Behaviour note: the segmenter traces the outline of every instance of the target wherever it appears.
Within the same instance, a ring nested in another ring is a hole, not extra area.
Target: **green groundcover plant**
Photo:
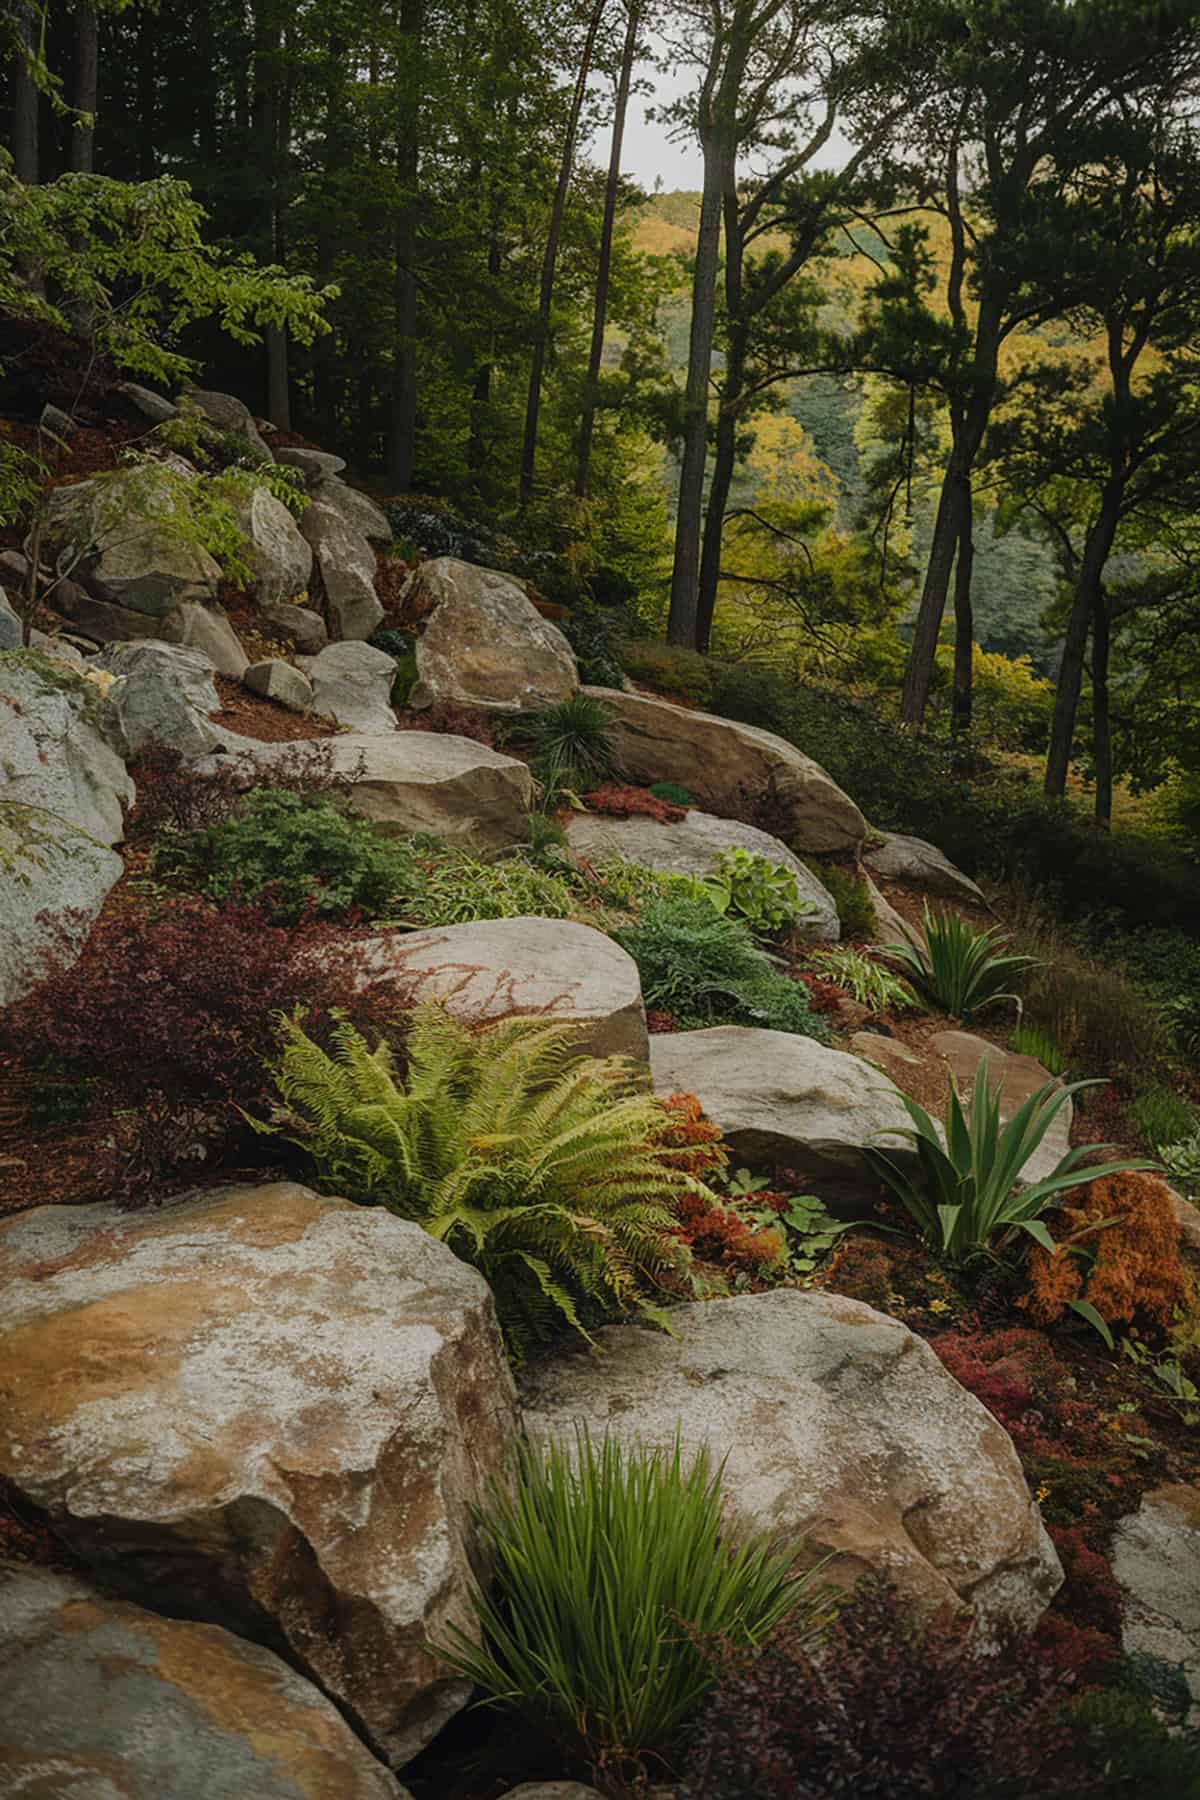
[[[892,943],[883,952],[903,969],[916,986],[953,1017],[966,1018],[1004,1000],[1012,1000],[1020,1011],[1020,998],[1005,987],[1015,974],[1030,967],[1035,958],[1017,953],[1002,954],[996,947],[1004,941],[999,926],[978,933],[957,913],[934,914],[926,901],[923,912],[921,943]]]
[[[1085,1166],[1085,1157],[1112,1147],[1089,1145],[1068,1150],[1049,1177],[1021,1185],[1021,1172],[1042,1143],[1052,1123],[1074,1094],[1096,1082],[1048,1083],[1031,1095],[1003,1126],[1000,1113],[1002,1083],[992,1086],[986,1057],[977,1068],[969,1109],[965,1109],[955,1088],[950,1089],[943,1135],[930,1115],[908,1096],[900,1095],[914,1125],[906,1134],[914,1144],[920,1168],[914,1173],[881,1150],[867,1151],[873,1169],[904,1207],[923,1241],[942,1259],[959,1263],[1022,1232],[1052,1254],[1056,1247],[1043,1218],[1061,1193],[1128,1170],[1154,1168],[1144,1159]],[[1095,1325],[1090,1307],[1084,1314]]]
[[[766,1535],[736,1539],[727,1528],[719,1469],[705,1452],[685,1461],[680,1449],[625,1448],[607,1436],[598,1444],[581,1428],[574,1446],[518,1444],[511,1485],[495,1484],[488,1505],[476,1513],[483,1555],[494,1571],[494,1587],[475,1596],[481,1643],[452,1627],[451,1642],[435,1647],[453,1669],[477,1683],[489,1704],[520,1714],[535,1729],[596,1770],[615,1773],[643,1755],[666,1752],[717,1679],[712,1650],[718,1645],[761,1646],[784,1621],[811,1644],[833,1611],[829,1596],[798,1564],[800,1546],[775,1547]]]
[[[837,945],[813,953],[811,965],[821,977],[846,990],[857,1003],[870,1007],[873,1012],[901,1012],[919,1007],[917,997],[909,985],[862,951],[848,945]]]
[[[674,1234],[673,1202],[687,1193],[713,1199],[707,1187],[671,1164],[663,1105],[640,1087],[635,1068],[623,1059],[578,1056],[569,1028],[517,1019],[473,1032],[434,1005],[414,1012],[403,1075],[387,1043],[373,1048],[347,1023],[334,1030],[331,1051],[322,1050],[295,1022],[281,1022],[281,1051],[272,1068],[280,1103],[260,1130],[284,1134],[310,1156],[322,1187],[414,1220],[481,1271],[493,1291],[502,1325],[515,1354],[566,1324],[587,1337],[586,1318],[634,1313],[663,1325],[662,1293],[692,1288],[690,1257]]]

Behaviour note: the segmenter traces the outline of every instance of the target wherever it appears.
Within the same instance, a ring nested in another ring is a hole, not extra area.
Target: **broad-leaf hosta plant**
[[[598,1771],[617,1778],[643,1755],[664,1755],[716,1681],[717,1649],[760,1647],[785,1620],[803,1642],[812,1642],[834,1610],[828,1594],[797,1568],[799,1546],[776,1546],[767,1535],[736,1538],[729,1532],[721,1490],[721,1472],[704,1452],[690,1462],[675,1448],[624,1448],[607,1437],[597,1444],[581,1429],[574,1446],[518,1444],[512,1486],[498,1485],[477,1518],[481,1548],[495,1575],[492,1591],[476,1593],[480,1643],[454,1629],[452,1644],[435,1646],[446,1662],[479,1685],[489,1703],[520,1714],[537,1730]]]
[[[1000,1118],[1001,1084],[991,1085],[987,1058],[980,1061],[967,1110],[953,1086],[948,1100],[943,1140],[937,1124],[915,1100],[900,1095],[914,1125],[907,1134],[915,1144],[920,1170],[910,1172],[885,1151],[867,1150],[873,1169],[901,1203],[928,1247],[947,1261],[961,1263],[1022,1231],[1052,1255],[1056,1246],[1043,1219],[1062,1193],[1114,1174],[1155,1166],[1142,1160],[1084,1166],[1084,1157],[1112,1147],[1089,1145],[1068,1150],[1051,1175],[1023,1186],[1020,1174],[1043,1141],[1053,1121],[1075,1093],[1096,1082],[1048,1083],[1030,1096],[1003,1126]]]
[[[1012,1000],[1020,1009],[1020,998],[1007,988],[1014,974],[1033,965],[1037,958],[1000,950],[1005,941],[999,926],[978,933],[958,914],[951,911],[936,915],[926,902],[923,913],[921,942],[892,943],[883,950],[927,997],[954,1017],[966,1018],[1004,1000]]]
[[[578,1056],[567,1028],[515,1019],[474,1033],[435,1006],[414,1013],[402,1074],[386,1043],[372,1049],[349,1024],[338,1026],[328,1054],[291,1021],[282,1023],[282,1050],[273,1072],[282,1103],[263,1129],[288,1135],[311,1156],[323,1187],[362,1202],[380,1204],[419,1224],[480,1270],[493,1290],[505,1335],[516,1354],[565,1323],[585,1334],[589,1315],[635,1312],[664,1323],[654,1297],[665,1285],[690,1287],[690,1258],[674,1234],[673,1200],[709,1192],[702,1183],[673,1165],[662,1103],[638,1087],[633,1067],[622,1059]]]

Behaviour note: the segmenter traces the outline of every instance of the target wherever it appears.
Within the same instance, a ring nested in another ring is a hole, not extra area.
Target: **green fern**
[[[690,1257],[676,1236],[673,1203],[687,1194],[708,1195],[702,1184],[671,1165],[662,1104],[638,1087],[633,1066],[618,1057],[602,1060],[575,1054],[569,1028],[516,1019],[474,1034],[435,1006],[415,1013],[402,1077],[386,1043],[372,1049],[347,1022],[337,1025],[328,1054],[292,1020],[282,1024],[282,1052],[273,1072],[282,1104],[262,1130],[283,1133],[309,1153],[323,1188],[387,1208],[420,1224],[481,1272],[492,1287],[505,1334],[517,1355],[565,1322],[587,1337],[586,1319],[632,1311],[663,1324],[654,1293],[692,1287]]]

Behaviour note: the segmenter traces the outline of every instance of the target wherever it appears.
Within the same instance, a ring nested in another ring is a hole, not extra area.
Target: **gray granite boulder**
[[[237,397],[223,392],[193,388],[186,391],[181,399],[195,407],[219,430],[244,441],[246,453],[254,460],[263,463],[273,461],[273,456],[248,407]]]
[[[1151,1659],[1172,1672],[1181,1691],[1178,1723],[1200,1729],[1200,1487],[1175,1484],[1144,1493],[1138,1512],[1121,1520],[1112,1539],[1112,1569],[1125,1594],[1122,1646],[1127,1654]]]
[[[338,513],[347,525],[372,542],[388,543],[393,535],[388,518],[381,508],[365,494],[333,476],[326,476],[315,483],[312,490],[314,500]]]
[[[346,468],[346,460],[337,454],[301,446],[280,446],[275,451],[276,462],[295,468],[303,474],[310,487],[328,478],[340,475]]]
[[[472,1509],[507,1462],[516,1425],[512,1384],[489,1289],[479,1275],[412,1222],[280,1182],[207,1191],[132,1214],[102,1206],[46,1206],[0,1222],[4,1407],[0,1411],[0,1473],[21,1497],[48,1513],[57,1535],[124,1597],[168,1614],[220,1625],[278,1652],[319,1686],[379,1754],[399,1768],[467,1702],[470,1685],[450,1674],[427,1647],[456,1625],[471,1632]]]
[[[187,477],[161,463],[144,462],[109,475],[54,489],[49,498],[41,557],[77,582],[99,600],[159,619],[183,601],[216,601],[223,572],[183,524],[180,485]]]
[[[282,659],[270,659],[253,664],[246,669],[243,679],[247,689],[297,712],[306,712],[313,708],[313,686],[304,673]]]
[[[113,845],[123,838],[125,809],[132,805],[135,792],[121,756],[122,732],[116,709],[105,692],[106,682],[79,675],[39,651],[2,651],[0,655],[0,785],[4,802],[51,813],[103,845]]]
[[[256,485],[234,508],[236,520],[247,541],[246,559],[254,571],[256,599],[261,606],[273,606],[306,593],[311,576],[313,552],[286,506],[265,487]]]
[[[300,529],[311,548],[324,592],[333,633],[343,640],[366,641],[383,621],[384,613],[375,589],[375,554],[367,537],[332,504],[316,497],[300,521]]]
[[[814,909],[799,923],[800,934],[822,942],[838,942],[841,933],[835,901],[814,874],[780,840],[757,828],[692,809],[681,822],[663,822],[638,814],[622,819],[594,813],[573,813],[566,829],[572,851],[593,861],[610,857],[664,871],[702,877],[716,870],[722,851],[741,848],[785,869],[795,878],[800,897]]]
[[[264,629],[302,653],[313,655],[318,654],[328,642],[328,631],[320,614],[310,608],[289,603],[262,609],[262,622]]]
[[[396,672],[394,659],[383,651],[361,642],[339,642],[328,646],[315,657],[302,659],[302,669],[312,686],[312,709],[358,733],[391,735],[396,731],[396,719],[389,702]]]
[[[20,998],[42,979],[44,953],[51,952],[58,958],[77,955],[107,895],[124,871],[121,856],[52,812],[0,799],[0,1008]]]
[[[148,742],[155,741],[178,751],[187,761],[206,755],[221,739],[209,716],[220,708],[211,660],[198,650],[151,639],[107,646],[96,659],[97,666],[118,678],[111,691],[128,754],[134,757]]]
[[[373,1758],[328,1699],[268,1650],[249,1644],[216,1626],[169,1619],[96,1593],[77,1578],[39,1569],[0,1565],[0,1794],[58,1796],[63,1800],[203,1800],[236,1795],[271,1800],[406,1800],[406,1790]]]
[[[897,833],[883,833],[881,843],[873,845],[864,852],[863,861],[874,875],[899,881],[945,898],[968,900],[986,906],[985,897],[976,883],[953,865],[937,847],[920,838]]]
[[[420,563],[405,588],[406,599],[427,621],[416,643],[417,682],[408,702],[417,710],[440,703],[505,712],[545,709],[566,699],[579,687],[575,655],[560,629],[542,617],[513,577],[446,556]]]
[[[1031,1631],[1062,1581],[1061,1570],[1008,1435],[988,1411],[947,1373],[931,1348],[899,1321],[840,1295],[784,1290],[682,1306],[672,1313],[673,1336],[635,1326],[611,1326],[597,1333],[601,1355],[566,1352],[530,1368],[522,1377],[525,1427],[536,1439],[571,1442],[581,1422],[594,1435],[670,1449],[678,1439],[686,1456],[705,1446],[724,1470],[723,1489],[734,1524],[804,1542],[809,1556],[835,1555],[825,1577],[850,1584],[867,1572],[881,1575],[926,1617],[945,1607],[972,1612],[981,1631]]]

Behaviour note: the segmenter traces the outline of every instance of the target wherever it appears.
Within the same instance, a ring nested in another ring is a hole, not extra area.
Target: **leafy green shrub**
[[[582,1430],[573,1451],[554,1443],[542,1448],[518,1441],[512,1486],[495,1484],[488,1505],[476,1513],[481,1548],[494,1573],[494,1591],[474,1596],[482,1643],[453,1627],[453,1642],[437,1648],[447,1664],[480,1686],[489,1704],[519,1713],[536,1730],[600,1772],[668,1751],[715,1682],[713,1654],[718,1644],[741,1649],[762,1645],[783,1622],[805,1642],[815,1641],[827,1599],[805,1574],[797,1578],[798,1547],[779,1548],[765,1535],[735,1542],[726,1525],[719,1471],[704,1451],[686,1466],[679,1448],[623,1448],[607,1437],[597,1447]]]
[[[823,865],[810,861],[806,865],[822,884],[834,902],[843,939],[854,940],[869,939],[876,927],[875,910],[865,881],[843,865],[834,863]]]
[[[559,625],[576,654],[580,680],[583,684],[621,689],[624,679],[619,657],[617,628],[610,616],[596,607],[575,607]]]
[[[225,900],[236,896],[257,903],[275,923],[294,923],[304,916],[343,918],[354,911],[373,917],[400,903],[412,907],[424,889],[424,873],[409,843],[381,836],[364,820],[346,815],[332,800],[267,787],[249,793],[233,815],[194,837],[161,847],[155,859],[156,870],[185,877],[213,898]]]
[[[1028,967],[1034,958],[1018,953],[998,954],[996,947],[1004,938],[999,926],[977,933],[960,915],[951,911],[935,915],[926,901],[923,911],[923,943],[897,943],[886,946],[883,953],[903,968],[915,985],[953,1017],[967,1018],[989,1006],[1011,999],[1020,1007],[1020,998],[1002,987],[1015,973]]]
[[[713,698],[713,683],[710,660],[698,652],[659,641],[632,638],[622,640],[619,646],[619,658],[626,675],[632,680],[668,696],[680,698],[699,706],[707,706]]]
[[[404,921],[432,928],[477,920],[535,916],[568,919],[578,910],[579,900],[567,877],[517,852],[488,862],[464,852],[449,851],[426,859],[422,882],[405,906]]]
[[[325,1188],[414,1220],[480,1271],[491,1286],[510,1347],[518,1354],[565,1322],[587,1337],[583,1312],[634,1313],[661,1322],[654,1290],[688,1283],[690,1260],[673,1234],[675,1197],[709,1191],[671,1163],[662,1104],[642,1090],[632,1064],[575,1055],[570,1028],[515,1019],[475,1033],[433,1006],[416,1011],[406,1046],[407,1076],[401,1076],[386,1043],[373,1050],[349,1024],[337,1029],[328,1054],[291,1021],[281,1024],[281,1055],[271,1068],[283,1103],[261,1129],[285,1134],[309,1155]]]
[[[698,896],[670,895],[650,902],[637,922],[613,934],[638,964],[646,1006],[671,1012],[681,1022],[712,1024],[731,1021],[790,1031],[827,1041],[827,1027],[813,1012],[803,986],[782,974],[757,947],[745,925],[717,911],[708,900]]]
[[[866,954],[849,946],[838,945],[814,952],[810,960],[822,978],[830,981],[849,992],[855,1001],[870,1008],[874,1012],[899,1012],[919,1007],[920,1002],[910,986]]]
[[[1042,1218],[1065,1191],[1129,1170],[1154,1167],[1143,1161],[1126,1161],[1098,1166],[1080,1166],[1086,1157],[1111,1146],[1089,1145],[1068,1150],[1050,1177],[1018,1187],[1024,1167],[1071,1096],[1093,1083],[1047,1084],[1030,1096],[1002,1128],[1000,1120],[1000,1087],[991,1088],[989,1062],[985,1057],[978,1066],[969,1108],[966,1112],[953,1085],[948,1096],[944,1135],[918,1102],[900,1094],[915,1127],[907,1132],[917,1151],[920,1174],[914,1175],[886,1152],[870,1149],[866,1152],[877,1175],[903,1205],[923,1241],[939,1256],[958,1263],[1022,1231],[1053,1256],[1055,1244]],[[1071,1303],[1082,1311],[1087,1303]]]
[[[1162,1163],[1169,1176],[1183,1192],[1185,1198],[1193,1200],[1200,1196],[1200,1130],[1175,1143],[1163,1147],[1160,1153]]]
[[[578,691],[556,706],[514,721],[509,730],[513,740],[529,746],[535,754],[534,771],[548,798],[567,788],[579,793],[598,786],[618,773],[614,728],[615,714],[610,706],[593,696]]]
[[[650,784],[648,791],[654,798],[688,809],[694,807],[694,800],[688,789],[672,781],[663,781]]]
[[[770,862],[767,858],[741,848],[728,848],[721,853],[716,869],[702,881],[718,908],[742,919],[753,932],[762,935],[774,934],[791,928],[816,911],[814,903],[801,896],[796,876],[784,866]]]
[[[1159,1155],[1166,1147],[1192,1137],[1200,1126],[1200,1118],[1192,1104],[1166,1085],[1157,1085],[1142,1092],[1127,1108],[1127,1117],[1136,1129],[1139,1137],[1155,1155]]]

